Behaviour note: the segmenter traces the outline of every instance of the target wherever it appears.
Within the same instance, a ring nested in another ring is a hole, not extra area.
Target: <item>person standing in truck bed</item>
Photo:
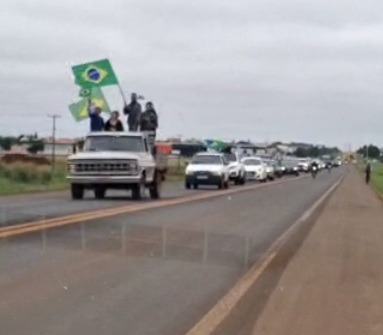
[[[105,127],[105,131],[122,131],[124,130],[122,122],[119,119],[119,112],[117,111],[113,111],[109,120],[106,122]]]
[[[105,126],[105,123],[103,117],[101,116],[102,110],[101,108],[92,103],[90,99],[88,101],[88,115],[90,119],[90,131],[93,132],[103,131]]]
[[[142,106],[138,103],[137,98],[137,94],[132,92],[131,97],[131,102],[127,105],[125,106],[123,111],[124,115],[128,116],[127,120],[128,126],[129,131],[138,131],[138,127],[139,127],[142,110]]]
[[[140,131],[143,131],[148,132],[148,137],[150,144],[152,148],[152,153],[155,157],[156,153],[155,146],[156,135],[156,131],[158,127],[158,116],[156,110],[155,110],[152,102],[147,102],[145,106],[145,111],[142,113],[140,121]]]

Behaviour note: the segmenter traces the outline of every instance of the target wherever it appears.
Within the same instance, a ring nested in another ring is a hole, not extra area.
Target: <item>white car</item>
[[[267,180],[268,179],[272,181],[275,179],[276,173],[275,168],[276,164],[273,160],[269,159],[264,159],[263,162],[265,163],[265,167],[267,176]]]
[[[236,185],[244,185],[246,181],[246,173],[244,165],[241,160],[242,159],[242,155],[238,153],[225,153],[224,156],[229,163],[229,177],[232,182],[233,180]]]
[[[309,172],[310,168],[310,161],[306,159],[300,159],[298,163],[298,167],[300,172],[307,172],[305,173]]]
[[[242,161],[245,167],[246,174],[246,178],[249,180],[255,180],[263,182],[267,181],[267,174],[266,165],[263,161],[262,159],[255,157],[246,157],[242,159]]]
[[[225,189],[229,188],[229,162],[225,158],[223,154],[219,153],[203,152],[195,155],[189,164],[186,168],[185,173],[185,188],[189,190],[192,186],[195,190],[201,185],[216,185],[220,189],[225,188]]]

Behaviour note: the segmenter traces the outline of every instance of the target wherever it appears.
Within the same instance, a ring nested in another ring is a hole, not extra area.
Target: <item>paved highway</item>
[[[262,187],[257,189],[179,205],[101,219],[8,238],[0,240],[0,321],[2,333],[9,335],[18,334],[40,335],[100,334],[169,335],[184,334],[207,312],[244,272],[249,265],[253,264],[272,242],[282,233],[337,180],[341,173],[340,168],[329,175],[323,172],[314,180],[308,178]]]
[[[85,201],[72,201],[70,197],[69,191],[60,191],[62,192],[39,193],[28,195],[21,195],[5,197],[0,197],[0,226],[4,226],[29,221],[38,220],[60,216],[76,213],[80,213],[97,209],[117,207],[118,206],[137,203],[130,200],[130,193],[122,191],[110,191],[107,195],[107,199],[101,201],[95,199],[91,191],[87,192]],[[164,183],[163,198],[172,198],[199,191],[186,191],[181,183],[174,182]]]

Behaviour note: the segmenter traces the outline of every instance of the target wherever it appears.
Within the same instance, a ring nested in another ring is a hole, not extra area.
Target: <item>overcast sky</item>
[[[67,111],[67,105],[77,99],[77,90],[70,72],[70,65],[105,58],[110,59],[126,94],[135,91],[154,101],[160,114],[160,136],[182,135],[188,137],[235,139],[251,139],[258,142],[277,140],[288,141],[294,140],[337,145],[343,150],[347,142],[355,146],[367,141],[383,145],[383,1],[379,0],[235,0],[112,0],[104,1],[0,0],[0,62],[1,66],[0,97],[0,134],[16,134],[36,131],[43,135],[48,135],[52,126],[46,114],[57,113],[62,115],[58,125],[58,135],[64,137],[81,135],[88,130],[88,122],[76,123]],[[111,107],[121,109],[122,101],[117,88],[110,87],[105,91]]]

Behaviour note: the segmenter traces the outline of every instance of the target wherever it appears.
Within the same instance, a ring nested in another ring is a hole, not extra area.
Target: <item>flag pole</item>
[[[125,106],[127,105],[125,97],[121,86],[119,82],[118,85],[122,98],[124,105]]]

